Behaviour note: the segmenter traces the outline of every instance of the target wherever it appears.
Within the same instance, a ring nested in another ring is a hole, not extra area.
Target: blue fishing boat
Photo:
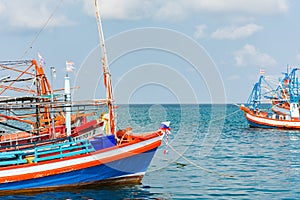
[[[276,87],[272,87],[270,83],[266,80],[264,75],[261,75],[258,82],[255,84],[249,97],[246,105],[241,105],[240,109],[244,111],[245,116],[248,122],[251,127],[268,128],[291,129],[300,129],[299,108],[299,103],[300,95],[298,78],[296,73],[298,70],[298,68],[293,68],[289,73],[287,72]],[[264,101],[265,105],[262,105],[262,101]]]
[[[21,74],[33,75],[32,79],[22,77],[22,81],[34,81],[37,90],[27,90],[34,95],[10,98],[2,96],[0,100],[1,124],[9,129],[18,129],[14,133],[7,130],[1,130],[0,157],[0,194],[50,190],[99,184],[107,184],[140,183],[157,149],[161,145],[164,135],[169,133],[169,122],[164,122],[154,131],[142,133],[136,133],[130,128],[116,130],[111,78],[107,63],[107,59],[97,1],[95,0],[95,5],[102,52],[102,66],[106,91],[106,99],[79,101],[72,101],[71,96],[70,80],[68,76],[65,77],[65,87],[62,95],[54,95],[50,85],[42,69],[34,59],[30,65],[35,66],[36,74],[31,74],[25,70]],[[7,81],[7,77],[2,77],[10,84],[1,88],[16,90],[20,92],[25,90],[13,87],[12,82],[21,81],[20,76],[16,79]],[[18,124],[23,123],[29,125],[29,130]],[[8,67],[1,64],[2,69]],[[83,113],[86,109],[89,113]]]

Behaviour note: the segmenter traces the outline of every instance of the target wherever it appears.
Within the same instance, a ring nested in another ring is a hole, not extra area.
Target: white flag
[[[43,58],[40,53],[41,52],[38,52],[39,64],[41,66],[45,65],[44,59]]]
[[[76,65],[72,62],[68,61],[66,61],[66,71],[69,72],[73,72],[75,68],[74,66]]]
[[[56,76],[56,70],[53,66],[51,69],[52,76],[55,80]]]

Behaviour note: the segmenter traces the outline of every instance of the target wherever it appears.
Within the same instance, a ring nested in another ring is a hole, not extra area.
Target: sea
[[[118,121],[118,128],[133,127],[134,132],[149,131],[158,128],[161,122],[170,121],[171,134],[166,135],[162,144],[157,151],[143,179],[141,184],[128,185],[96,186],[92,188],[86,188],[73,190],[61,188],[61,190],[29,194],[24,194],[1,196],[1,199],[62,199],[66,200],[111,199],[300,199],[300,132],[291,130],[261,129],[249,127],[243,113],[237,105],[231,104],[224,105],[196,104],[183,105],[179,104],[131,104],[129,105],[120,105],[116,112]]]

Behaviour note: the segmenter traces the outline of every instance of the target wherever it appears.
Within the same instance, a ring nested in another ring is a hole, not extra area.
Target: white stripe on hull
[[[256,122],[260,124],[272,126],[291,128],[296,127],[300,127],[300,121],[281,120],[277,120],[269,118],[264,118],[252,115],[248,113],[246,113],[246,118],[252,121]]]

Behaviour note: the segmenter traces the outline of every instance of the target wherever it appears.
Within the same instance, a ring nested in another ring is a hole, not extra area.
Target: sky
[[[254,84],[258,79],[260,69],[265,69],[265,75],[276,82],[288,66],[298,66],[300,61],[300,41],[299,12],[300,2],[292,0],[173,0],[99,0],[98,4],[100,9],[109,65],[113,83],[114,95],[117,103],[242,103],[247,100]],[[0,60],[38,59],[37,55],[39,51],[45,61],[45,69],[48,74],[51,66],[55,66],[58,75],[51,85],[57,88],[62,88],[66,60],[74,62],[75,70],[70,74],[73,86],[80,86],[78,90],[74,92],[74,98],[79,99],[105,97],[104,93],[100,59],[101,53],[93,0],[62,0],[52,1],[16,0],[12,1],[0,0],[0,41],[1,47]]]

